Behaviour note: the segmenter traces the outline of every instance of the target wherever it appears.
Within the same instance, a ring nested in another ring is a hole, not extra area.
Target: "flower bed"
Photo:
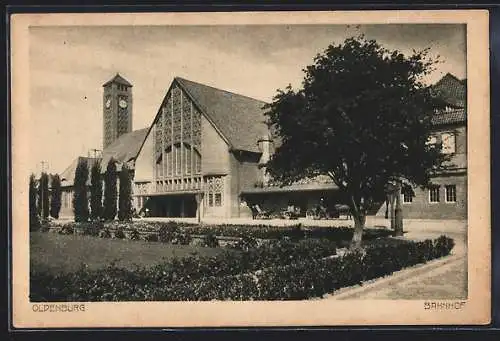
[[[134,233],[144,240],[171,242],[180,239],[174,236],[182,233],[203,239],[203,236],[212,235],[219,237],[235,238],[235,242],[242,238],[252,238],[258,240],[264,240],[288,238],[294,240],[298,240],[306,238],[317,238],[328,239],[343,245],[349,243],[353,235],[353,228],[349,227],[311,227],[305,228],[299,224],[294,226],[278,227],[267,225],[199,225],[170,222],[153,222],[136,221],[128,223],[116,222],[108,222],[103,224],[99,222],[89,223],[77,223],[71,222],[59,225],[59,231],[79,231],[91,234],[96,230],[95,225],[100,228],[105,227],[112,231],[118,229],[122,229],[129,238]],[[390,236],[393,231],[386,229],[375,229],[365,228],[363,238],[365,240],[372,240],[377,238]],[[158,233],[157,237],[151,236]],[[187,241],[190,238],[182,238]]]
[[[406,267],[448,255],[455,244],[452,239],[442,236],[434,241],[413,242],[400,240],[386,243],[379,242],[368,245],[360,251],[349,252],[340,257],[326,257],[332,250],[332,243],[325,240],[306,240],[300,243],[293,243],[282,241],[245,252],[220,257],[175,259],[171,262],[148,268],[139,268],[133,271],[113,267],[92,271],[85,269],[69,274],[52,275],[43,271],[31,273],[31,301],[134,301],[157,300],[269,300],[303,299],[322,296],[339,288],[354,285],[370,279],[387,275]]]

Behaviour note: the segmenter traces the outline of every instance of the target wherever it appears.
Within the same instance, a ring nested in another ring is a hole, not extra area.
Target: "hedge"
[[[300,260],[320,258],[336,254],[335,244],[327,240],[306,240],[296,243],[282,240],[243,252],[227,251],[217,256],[201,258],[195,255],[183,258],[175,258],[170,261],[148,268],[139,268],[132,271],[120,269],[115,269],[113,265],[105,269],[91,271],[83,267],[74,274],[59,274],[54,276],[47,274],[42,269],[31,271],[31,293],[36,297],[63,301],[67,300],[68,287],[74,289],[70,293],[80,297],[86,297],[97,290],[96,286],[101,290],[113,285],[108,282],[119,283],[119,287],[127,286],[122,283],[141,283],[145,285],[152,283],[158,287],[166,287],[176,284],[188,283],[194,280],[209,276],[224,276],[253,271],[281,264],[287,264]],[[109,273],[115,274],[116,278],[109,278]],[[92,284],[86,284],[89,280]]]
[[[449,237],[442,236],[437,239],[418,242],[397,240],[384,243],[380,242],[374,243],[359,251],[350,252],[340,257],[323,257],[320,245],[300,245],[294,250],[298,255],[291,254],[291,248],[281,244],[265,250],[272,254],[253,258],[253,252],[243,252],[238,256],[228,257],[220,259],[216,257],[179,259],[147,269],[139,268],[134,271],[118,268],[112,265],[107,268],[93,271],[83,268],[75,273],[54,275],[41,271],[31,273],[31,301],[152,301],[173,300],[177,301],[190,300],[292,300],[319,297],[343,287],[354,285],[375,278],[388,275],[403,268],[448,255],[455,244]],[[291,262],[285,262],[286,256],[291,257]],[[301,254],[301,248],[308,251]]]

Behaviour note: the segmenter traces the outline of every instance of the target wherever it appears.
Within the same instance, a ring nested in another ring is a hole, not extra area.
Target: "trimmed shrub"
[[[117,239],[124,239],[126,238],[123,228],[120,228],[116,229],[114,233],[114,237]]]
[[[158,232],[159,241],[166,243],[168,243],[172,242],[178,233],[179,232],[179,228],[176,222],[169,222],[165,225],[161,226]]]
[[[119,174],[119,184],[120,182],[119,191],[119,196],[118,219],[121,221],[128,221],[132,220],[132,183],[130,171],[126,163],[122,163],[122,168]]]
[[[247,236],[246,236],[242,238],[232,247],[239,250],[249,251],[247,250],[255,248],[258,246],[257,240],[255,238]]]
[[[109,221],[113,221],[115,219],[117,212],[117,173],[116,162],[113,158],[109,160],[104,177],[104,188],[103,199],[102,216],[105,220]]]
[[[105,228],[99,232],[99,237],[102,238],[111,238],[112,236],[110,230],[107,228]]]
[[[211,232],[208,233],[204,235],[202,245],[205,247],[209,247],[214,248],[219,246],[219,243],[217,238],[215,234]]]
[[[42,172],[39,180],[38,191],[38,209],[42,220],[48,219],[49,215],[49,176],[46,172]]]
[[[50,216],[58,220],[60,211],[61,205],[61,182],[60,178],[58,174],[54,174],[56,175],[51,175],[51,179],[50,212]]]
[[[146,241],[151,242],[156,242],[160,239],[158,239],[158,235],[155,233],[152,233],[148,234],[145,238]]]
[[[37,187],[35,175],[31,173],[29,180],[29,223],[30,231],[37,231],[40,229],[41,223],[40,217],[38,213],[37,202]]]
[[[134,228],[130,231],[129,236],[129,238],[132,240],[141,240],[139,231],[135,228]]]
[[[90,213],[91,219],[97,220],[101,218],[103,209],[102,206],[103,189],[102,188],[103,186],[100,161],[93,163],[91,168],[90,201]]]
[[[95,236],[99,236],[100,231],[104,228],[104,224],[102,222],[98,221],[88,223],[84,223],[80,225],[83,229],[83,235]]]
[[[74,234],[75,231],[73,226],[71,225],[63,225],[59,231],[57,232],[60,234],[65,235]]]
[[[49,301],[59,302],[76,301],[97,301],[224,300],[294,300],[318,297],[343,287],[355,285],[375,277],[381,277],[405,267],[420,263],[428,257],[435,258],[442,254],[447,255],[453,246],[453,240],[446,237],[441,237],[433,241],[377,243],[363,250],[350,252],[339,258],[325,258],[317,254],[322,244],[325,248],[324,253],[332,245],[324,241],[305,240],[295,244],[295,251],[308,250],[310,257],[304,252],[290,263],[284,261],[290,254],[291,242],[275,242],[273,248],[260,248],[247,252],[228,252],[222,256],[201,258],[194,256],[178,259],[148,268],[139,268],[132,270],[118,268],[113,265],[104,269],[94,270],[83,268],[74,273],[62,273],[52,274],[46,271],[30,271],[30,300],[34,302]]]
[[[42,223],[39,231],[45,233],[50,231],[49,225],[46,223]]]
[[[76,168],[73,189],[73,198],[72,202],[75,222],[85,222],[88,220],[89,216],[88,188],[87,183],[89,170],[88,169],[88,164],[86,159],[80,159]]]
[[[184,245],[189,245],[192,241],[192,237],[189,233],[183,232],[179,232],[181,233],[176,233],[175,238],[177,242],[177,244]]]
[[[443,235],[437,239],[433,242],[434,250],[434,258],[439,258],[449,254],[455,245],[455,244],[454,240]]]

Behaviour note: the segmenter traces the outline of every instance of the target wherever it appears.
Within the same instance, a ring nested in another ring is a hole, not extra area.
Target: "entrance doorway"
[[[179,218],[181,217],[192,218],[196,217],[197,206],[194,194],[182,194],[180,195],[156,196],[151,198],[148,203],[150,215],[152,217],[173,217]]]

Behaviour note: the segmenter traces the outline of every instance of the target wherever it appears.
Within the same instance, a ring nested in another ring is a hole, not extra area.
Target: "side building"
[[[430,143],[442,144],[442,152],[450,156],[450,161],[446,170],[439,173],[431,179],[432,185],[428,188],[415,188],[402,194],[403,216],[407,218],[446,219],[467,219],[467,128],[466,79],[460,80],[448,73],[434,85],[433,89],[443,102],[445,109],[435,113],[432,119],[434,127]],[[377,215],[384,215],[385,208],[383,212],[379,211]]]

